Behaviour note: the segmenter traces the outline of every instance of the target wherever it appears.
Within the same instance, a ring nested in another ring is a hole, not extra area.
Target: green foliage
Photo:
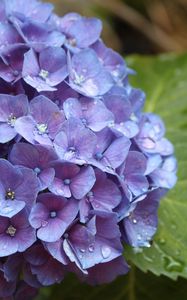
[[[174,143],[178,162],[178,182],[175,188],[162,200],[159,212],[159,229],[154,239],[152,247],[136,254],[132,249],[128,249],[126,257],[135,263],[135,265],[144,271],[150,270],[157,275],[163,274],[174,279],[180,276],[187,278],[187,86],[186,82],[187,78],[187,55],[183,55],[177,56],[173,55],[156,57],[157,58],[147,57],[131,57],[128,59],[129,65],[137,71],[137,75],[132,80],[133,85],[140,87],[146,92],[147,96],[146,111],[158,113],[164,120],[166,124],[168,138]]]
[[[115,281],[109,285],[104,285],[97,287],[91,287],[85,284],[80,284],[76,278],[70,276],[60,285],[47,288],[42,290],[37,300],[48,300],[52,299],[59,300],[93,300],[97,299],[128,300],[159,300],[157,299],[183,300],[187,300],[187,285],[185,280],[180,278],[175,282],[166,277],[174,279],[181,276],[187,279],[187,82],[187,55],[166,55],[158,57],[145,57],[133,56],[128,58],[128,65],[137,71],[137,75],[131,79],[133,85],[144,90],[147,94],[146,111],[158,113],[164,119],[167,129],[167,137],[174,143],[179,165],[178,175],[179,179],[175,188],[162,200],[159,212],[159,228],[154,240],[151,248],[133,250],[129,248],[125,250],[125,256],[131,265],[134,264],[140,269],[145,272],[150,271],[157,275],[163,274],[167,276],[156,276],[150,273],[144,273],[134,267],[128,275],[120,277]]]

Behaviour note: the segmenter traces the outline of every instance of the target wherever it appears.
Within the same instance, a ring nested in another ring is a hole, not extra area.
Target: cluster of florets
[[[173,145],[164,137],[165,129],[162,120],[154,114],[142,112],[145,95],[141,90],[133,88],[128,81],[128,74],[133,72],[125,65],[123,58],[114,51],[106,47],[100,38],[102,27],[101,20],[83,17],[75,13],[68,14],[61,18],[52,12],[52,6],[36,0],[1,0],[0,6],[0,196],[0,297],[13,297],[20,300],[25,293],[33,295],[38,288],[61,282],[67,272],[74,272],[82,279],[91,284],[105,283],[128,271],[128,266],[123,257],[123,244],[129,244],[133,247],[148,247],[157,227],[157,210],[161,196],[176,183],[176,161],[173,155]]]

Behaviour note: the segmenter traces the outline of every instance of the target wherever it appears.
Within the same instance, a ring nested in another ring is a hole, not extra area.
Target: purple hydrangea
[[[53,13],[53,7],[38,0],[30,0],[25,6],[25,0],[1,0],[0,5],[0,167],[0,297],[8,299],[25,299],[25,294],[32,300],[39,288],[61,282],[67,273],[72,272],[91,285],[107,283],[128,272],[129,268],[122,254],[127,245],[134,247],[149,247],[158,226],[157,212],[161,197],[176,184],[177,161],[174,156],[174,147],[165,136],[164,122],[156,114],[143,112],[145,97],[144,92],[131,86],[127,76],[134,72],[129,69],[120,55],[105,45],[100,36],[102,28],[101,20],[83,17],[76,13],[69,13],[61,18]]]

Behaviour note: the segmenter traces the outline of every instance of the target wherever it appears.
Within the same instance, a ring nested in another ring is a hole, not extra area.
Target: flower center
[[[16,120],[17,118],[11,113],[9,116],[7,121],[8,125],[10,125],[12,127],[16,126],[15,125]]]
[[[97,152],[95,155],[96,160],[101,160],[102,159],[104,155],[100,152]]]
[[[57,215],[56,211],[51,211],[50,213],[50,217],[53,218],[55,218]]]
[[[71,180],[70,179],[66,179],[63,181],[65,185],[69,185],[71,182]]]
[[[94,195],[92,191],[90,191],[90,193],[89,191],[87,195],[86,195],[89,200],[92,198],[93,198]]]
[[[40,174],[41,170],[40,168],[36,167],[34,170],[34,171],[36,174]]]
[[[85,118],[81,118],[81,120],[84,126],[85,125],[86,127],[87,123],[87,120]]]
[[[16,233],[17,229],[16,231],[16,228],[11,225],[10,225],[6,231],[6,232],[9,236],[14,237]]]
[[[14,200],[15,198],[15,192],[13,191],[11,191],[10,187],[6,193],[6,200]]]
[[[41,70],[39,74],[39,78],[40,77],[44,80],[46,80],[49,74],[50,73],[46,70],[42,69]]]
[[[76,84],[80,86],[81,86],[84,81],[85,81],[85,77],[82,75],[78,75],[77,73],[73,74],[75,75],[74,82]]]
[[[75,147],[69,147],[68,150],[68,152],[73,153],[77,152],[76,151]]]
[[[67,40],[69,45],[73,47],[76,47],[77,42],[75,38],[70,38]]]
[[[37,124],[36,126],[39,134],[42,135],[48,133],[48,128],[47,124],[41,123],[43,124]]]

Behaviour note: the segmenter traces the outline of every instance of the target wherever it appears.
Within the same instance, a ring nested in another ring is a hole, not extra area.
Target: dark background
[[[56,11],[59,15],[63,15],[68,12],[75,11],[87,16],[96,16],[101,17],[104,23],[103,38],[108,46],[109,46],[123,54],[139,53],[144,54],[154,54],[173,51],[176,52],[184,52],[187,48],[187,0],[49,0],[55,4]]]

